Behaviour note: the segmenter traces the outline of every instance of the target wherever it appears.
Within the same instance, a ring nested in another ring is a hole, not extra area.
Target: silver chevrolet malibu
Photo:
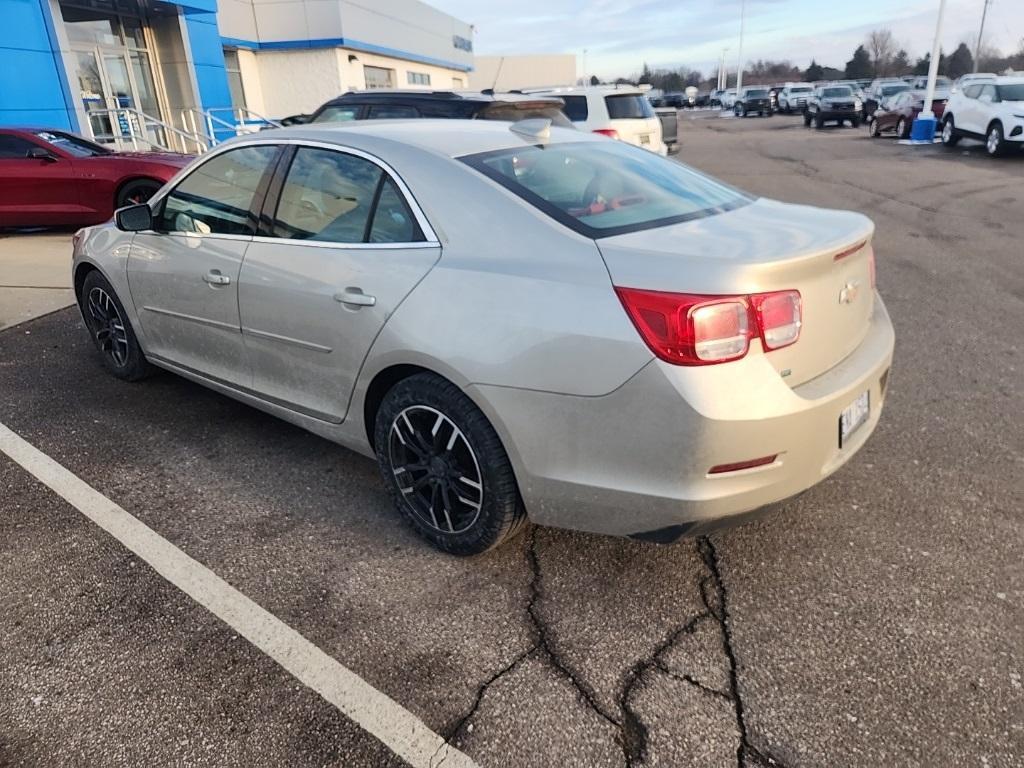
[[[291,128],[233,140],[198,158],[145,205],[120,209],[114,223],[82,230],[74,237],[74,285],[86,326],[110,374],[134,382],[158,365],[376,459],[396,508],[434,546],[461,555],[483,552],[514,535],[526,522],[663,542],[701,532],[803,491],[834,472],[863,446],[880,418],[894,345],[893,327],[875,287],[872,222],[860,214],[761,200],[677,163],[614,140],[529,120],[518,123],[418,120]]]

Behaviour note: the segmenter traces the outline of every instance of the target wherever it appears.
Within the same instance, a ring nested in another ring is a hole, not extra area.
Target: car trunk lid
[[[731,211],[653,229],[648,229],[596,240],[616,287],[708,295],[745,295],[795,289],[801,293],[803,326],[797,343],[767,353],[767,358],[790,386],[802,384],[834,367],[860,344],[867,333],[873,311],[871,221],[860,214],[759,200]],[[752,352],[759,348],[759,341],[753,341]]]

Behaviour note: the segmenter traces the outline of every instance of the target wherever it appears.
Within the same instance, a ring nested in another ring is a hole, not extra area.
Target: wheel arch
[[[118,180],[115,186],[112,201],[112,207],[116,210],[118,206],[118,199],[123,189],[129,184],[136,181],[146,181],[154,183],[158,188],[163,187],[166,182],[160,179],[155,176],[140,172],[135,172],[128,176]]]
[[[989,121],[986,127],[984,136],[988,137],[987,136],[994,126],[998,126],[1003,133],[1005,139],[1005,128],[1000,117],[995,117]]]

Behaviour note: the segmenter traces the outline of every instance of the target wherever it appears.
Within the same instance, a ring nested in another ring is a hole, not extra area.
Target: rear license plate
[[[852,403],[842,411],[839,421],[839,447],[842,448],[852,434],[867,421],[870,412],[869,397],[869,391],[865,391]]]
[[[639,139],[640,144],[645,145],[649,144],[650,142],[650,135],[641,135],[640,134]]]

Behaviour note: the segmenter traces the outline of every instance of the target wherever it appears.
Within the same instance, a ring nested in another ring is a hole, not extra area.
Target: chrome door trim
[[[194,322],[198,324],[232,331],[237,333],[241,333],[241,328],[236,325],[206,318],[199,317],[152,306],[145,305],[141,308],[146,311],[187,321]]]
[[[325,354],[330,354],[333,350],[333,348],[310,342],[243,326],[242,331],[243,335],[248,335],[292,345],[305,349]]]
[[[421,241],[405,243],[346,243],[330,241],[318,241],[289,238],[281,238],[262,236],[254,236],[250,239],[255,243],[308,246],[344,250],[397,250],[439,248],[441,243]]]
[[[439,246],[440,241],[412,193],[400,175],[385,161],[367,152],[342,144],[320,141],[291,138],[284,138],[268,139],[246,139],[241,141],[228,143],[203,154],[200,161],[189,167],[180,178],[176,178],[174,187],[166,187],[149,200],[151,210],[186,179],[206,163],[225,152],[246,147],[263,145],[308,147],[334,151],[362,158],[378,166],[393,180],[404,198],[419,226],[426,240],[411,243],[385,244],[397,248]],[[275,238],[252,238],[282,243],[287,240]],[[349,244],[323,243],[324,246],[339,246],[350,247]],[[380,244],[350,244],[370,247]],[[306,241],[293,241],[310,244]],[[247,236],[227,236],[231,237],[249,237]]]

